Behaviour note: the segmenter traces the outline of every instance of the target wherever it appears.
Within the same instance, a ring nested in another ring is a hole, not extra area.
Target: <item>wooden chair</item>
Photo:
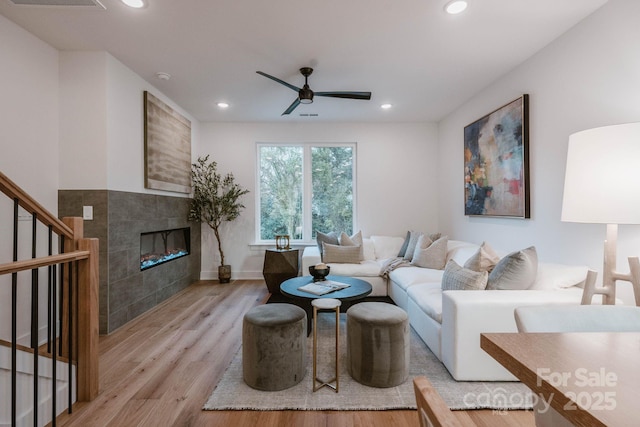
[[[425,376],[415,377],[413,381],[417,405],[418,415],[421,427],[476,427],[476,425],[465,411],[451,411],[447,405]]]

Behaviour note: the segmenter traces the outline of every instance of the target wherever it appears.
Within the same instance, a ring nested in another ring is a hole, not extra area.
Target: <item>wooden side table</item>
[[[294,249],[284,250],[266,249],[263,268],[263,275],[269,292],[273,295],[280,295],[280,285],[283,281],[298,276],[299,272],[299,249]]]

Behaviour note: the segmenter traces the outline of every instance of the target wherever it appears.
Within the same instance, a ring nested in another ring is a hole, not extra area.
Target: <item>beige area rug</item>
[[[252,389],[244,383],[242,372],[242,348],[236,355],[204,406],[203,410],[369,410],[416,409],[412,378],[423,374],[428,378],[451,409],[465,410],[472,409],[530,409],[532,405],[532,394],[526,386],[517,382],[456,382],[441,363],[412,329],[410,339],[410,370],[408,380],[399,386],[390,388],[375,388],[362,385],[352,379],[346,371],[346,360],[345,315],[341,314],[340,382],[339,394],[326,386],[313,393],[312,388],[312,334],[308,339],[308,363],[305,378],[296,386],[280,391],[261,391]],[[331,377],[335,364],[333,351],[334,347],[335,313],[321,313],[319,317],[318,337],[320,350],[318,366],[319,378],[327,379]]]

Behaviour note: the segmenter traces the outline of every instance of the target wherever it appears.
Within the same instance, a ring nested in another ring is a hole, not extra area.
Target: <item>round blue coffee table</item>
[[[310,334],[312,326],[312,308],[311,301],[320,298],[333,298],[342,301],[341,311],[346,311],[350,305],[364,298],[372,292],[372,288],[371,284],[363,280],[345,276],[328,275],[326,279],[330,281],[348,284],[349,287],[327,293],[323,295],[318,295],[298,289],[300,287],[313,282],[312,276],[304,276],[288,279],[281,283],[280,288],[281,294],[291,299],[294,304],[299,306],[305,310],[307,314],[307,320],[308,334]]]

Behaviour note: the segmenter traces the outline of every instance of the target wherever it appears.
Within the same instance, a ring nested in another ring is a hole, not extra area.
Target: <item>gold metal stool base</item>
[[[337,393],[339,392],[339,333],[340,321],[339,316],[340,312],[341,300],[330,298],[320,298],[312,301],[311,303],[313,307],[313,392],[314,392],[325,386],[331,388]],[[336,317],[335,344],[335,377],[327,381],[317,378],[317,314],[319,310],[335,310]]]

